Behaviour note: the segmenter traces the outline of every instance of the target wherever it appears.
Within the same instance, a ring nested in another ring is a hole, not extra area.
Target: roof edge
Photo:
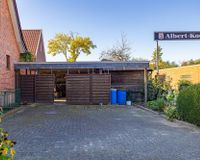
[[[16,64],[139,64],[143,63],[145,64],[149,64],[149,61],[140,61],[142,62],[137,61],[135,62],[129,61],[121,62],[123,61],[118,62],[108,61],[102,61],[104,62],[100,61],[86,61],[70,62],[64,62],[58,61],[56,62],[16,62]]]
[[[38,39],[36,50],[36,54],[35,52],[36,56],[37,57],[39,47],[42,35],[42,31],[40,29],[39,41]],[[38,29],[38,31],[39,31],[39,30]]]
[[[20,20],[18,11],[17,6],[16,0],[8,0],[8,4],[11,16],[13,26],[15,33],[16,39],[19,46],[20,50],[21,53],[26,52],[27,52],[27,49],[24,39],[22,32]]]
[[[26,62],[18,62],[14,64],[16,70],[19,69],[100,69],[119,70],[129,70],[148,69],[149,67],[149,63],[145,62],[146,63],[130,62],[71,62],[73,63],[67,62],[44,62],[30,62],[32,63]]]

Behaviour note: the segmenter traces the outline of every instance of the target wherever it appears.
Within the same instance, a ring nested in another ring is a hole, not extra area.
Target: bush
[[[9,139],[8,138],[8,133],[6,131],[5,132],[3,128],[0,128],[0,160],[13,160],[15,154],[15,150],[13,148],[15,144],[15,142]],[[3,111],[1,107],[0,108],[0,115],[4,112]],[[1,121],[1,117],[0,116],[0,121]]]
[[[168,107],[165,111],[165,113],[169,120],[172,121],[175,119],[180,119],[180,117],[176,107]]]
[[[33,57],[32,53],[28,52],[24,52],[26,53],[20,53],[20,61],[23,62],[32,62],[33,61]]]
[[[149,101],[147,104],[148,107],[153,110],[162,112],[164,110],[165,104],[163,99],[161,98],[158,99],[153,101]]]
[[[148,81],[148,100],[150,101],[155,100],[159,98],[163,98],[163,95],[165,95],[169,92],[168,91],[172,89],[171,84],[170,86],[170,81],[161,80],[159,77],[155,77],[157,78],[153,78]]]
[[[181,118],[182,119],[189,122],[200,126],[200,84],[196,84],[198,85],[193,85],[186,88],[181,91],[180,91],[179,95],[177,99],[177,110]]]
[[[171,91],[167,91],[169,92],[164,96],[166,103],[165,101],[166,105],[166,106],[171,107],[176,106],[177,96],[178,98],[178,92],[174,90],[174,92],[172,89]]]
[[[180,91],[192,85],[191,81],[185,80],[180,80],[178,84],[178,90]]]

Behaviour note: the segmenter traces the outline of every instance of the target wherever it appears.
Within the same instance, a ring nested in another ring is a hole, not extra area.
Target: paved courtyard
[[[175,123],[170,122],[162,118],[158,115],[133,107],[126,108],[122,107],[94,107],[55,105],[39,105],[41,106],[30,107],[18,112],[13,116],[8,118],[1,124],[10,134],[11,138],[17,141],[15,148],[17,152],[15,160],[132,160],[147,160],[145,159],[154,160],[164,159],[175,160],[200,160],[200,130]]]

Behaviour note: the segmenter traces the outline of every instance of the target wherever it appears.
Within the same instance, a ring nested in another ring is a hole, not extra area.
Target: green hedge
[[[192,82],[187,80],[180,80],[178,84],[178,90],[180,91],[187,88],[188,87],[192,85]]]
[[[168,107],[165,111],[165,113],[169,120],[172,121],[175,119],[180,119],[180,117],[176,107]]]
[[[162,112],[164,110],[165,104],[164,100],[161,98],[158,99],[153,101],[149,101],[147,104],[148,108],[149,108],[156,111]]]
[[[196,84],[198,85],[193,85],[186,88],[181,91],[180,91],[179,95],[177,99],[177,110],[181,118],[182,119],[189,122],[200,126],[200,84]]]

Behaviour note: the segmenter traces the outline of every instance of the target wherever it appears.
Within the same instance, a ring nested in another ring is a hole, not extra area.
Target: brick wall
[[[11,17],[9,10],[8,4],[7,0],[0,0],[0,90],[4,90],[13,89],[15,88],[15,81],[14,66],[14,62],[17,62],[19,59],[19,47],[18,47],[15,35]],[[6,67],[6,55],[9,55],[10,57],[10,69],[9,71]]]

